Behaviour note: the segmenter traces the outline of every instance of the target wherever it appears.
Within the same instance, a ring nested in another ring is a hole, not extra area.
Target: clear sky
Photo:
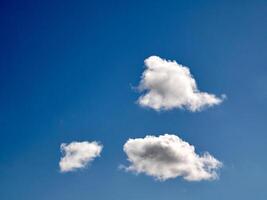
[[[267,111],[267,70],[266,66],[267,50],[267,1],[219,1],[215,0],[207,1],[176,0],[170,1],[56,1],[7,1],[0,2],[0,163],[0,200],[90,200],[174,200],[178,199],[195,200],[199,199],[212,200],[238,199],[247,200],[265,200],[267,195],[267,155],[266,115]],[[185,180],[181,177],[164,181],[157,181],[152,177],[142,174],[136,175],[117,168],[121,164],[127,164],[127,157],[122,147],[129,138],[142,138],[149,134],[160,135],[165,133],[174,134],[194,145],[197,153],[209,152],[223,163],[218,180],[193,182]],[[189,67],[197,82],[199,89],[217,95],[226,94],[227,98],[222,104],[197,112],[178,109],[158,112],[154,110],[140,107],[136,102],[140,95],[133,87],[138,86],[144,67],[144,60],[153,55],[172,60]],[[100,157],[96,158],[88,168],[62,174],[59,169],[60,145],[73,141],[100,141],[104,147]]]

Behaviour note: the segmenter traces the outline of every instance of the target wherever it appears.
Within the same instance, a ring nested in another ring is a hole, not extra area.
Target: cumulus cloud
[[[191,111],[198,111],[204,108],[219,104],[223,101],[224,95],[220,98],[208,93],[199,91],[195,80],[190,72],[189,68],[181,65],[174,61],[165,60],[157,56],[151,56],[145,60],[145,66],[146,68],[142,75],[140,83],[138,87],[140,91],[144,93],[138,100],[139,105],[157,110],[169,110],[175,108],[185,108]]]
[[[177,136],[173,135],[165,134],[166,135],[154,136],[146,136],[145,138],[129,139],[124,145],[124,151],[127,155],[129,163],[129,166],[122,166],[126,171],[130,171],[138,174],[141,173],[151,176],[158,180],[162,181],[180,176],[189,181],[213,180],[218,178],[217,170],[222,166],[222,163],[216,159],[211,155],[207,152],[202,155],[197,154],[193,145],[191,145]]]
[[[61,173],[62,172],[67,172],[76,170],[80,168],[84,168],[97,157],[101,155],[100,154],[103,148],[103,146],[95,141],[93,142],[83,141],[85,142],[72,142],[69,144],[62,143],[60,147],[63,154],[63,156],[60,160],[59,165]]]

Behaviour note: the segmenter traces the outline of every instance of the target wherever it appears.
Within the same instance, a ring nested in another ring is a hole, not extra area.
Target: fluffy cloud
[[[196,81],[191,74],[189,68],[186,67],[179,64],[174,61],[170,61],[162,59],[156,56],[151,56],[145,60],[145,66],[146,68],[142,75],[140,83],[138,87],[141,92],[146,92],[141,96],[139,97],[138,102],[141,106],[148,107],[157,110],[167,110],[175,108],[185,108],[191,111],[198,111],[206,107],[207,107],[219,104],[222,102],[223,98],[219,98],[212,94],[204,92],[200,92],[197,87]]]
[[[65,143],[61,144],[60,148],[64,156],[61,159],[59,163],[61,173],[62,172],[66,172],[73,171],[80,168],[84,168],[85,167],[97,157],[100,156],[103,146],[100,144],[94,141],[95,142],[89,142],[86,141],[82,142],[73,142],[69,144],[65,144]]]
[[[122,167],[127,171],[131,171],[137,173],[144,173],[157,179],[162,181],[180,176],[189,181],[212,180],[217,179],[218,175],[216,171],[218,169],[222,166],[222,163],[216,159],[211,155],[207,152],[202,155],[196,154],[194,146],[193,146],[179,138],[178,136],[174,135],[165,134],[158,137],[154,136],[146,136],[145,138],[129,139],[124,145],[124,152],[127,154],[130,165],[126,167]]]

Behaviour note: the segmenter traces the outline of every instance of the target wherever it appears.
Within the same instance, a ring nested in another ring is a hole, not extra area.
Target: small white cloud
[[[126,167],[124,165],[123,168],[127,171],[131,171],[137,173],[144,173],[157,179],[162,181],[180,176],[189,181],[212,180],[217,179],[218,175],[216,171],[222,166],[222,163],[216,159],[211,155],[207,152],[202,155],[196,154],[194,146],[193,146],[179,138],[178,136],[174,135],[165,134],[158,137],[154,136],[146,136],[145,138],[129,139],[124,145],[124,151],[127,155],[130,165]]]
[[[224,97],[223,96],[220,98],[208,93],[199,91],[195,80],[190,72],[189,68],[181,65],[173,61],[164,60],[157,56],[151,56],[145,60],[145,66],[146,68],[142,75],[140,83],[138,87],[140,91],[145,93],[139,97],[138,102],[141,106],[148,107],[157,110],[169,110],[175,108],[185,108],[191,111],[199,111],[204,108],[219,104],[223,101]]]
[[[103,147],[102,145],[94,141],[95,142],[89,142],[86,141],[82,142],[72,142],[69,144],[62,143],[60,147],[63,154],[63,156],[60,160],[59,165],[61,173],[62,172],[66,172],[73,171],[77,169],[84,168],[97,157],[100,156],[101,150],[102,152]]]

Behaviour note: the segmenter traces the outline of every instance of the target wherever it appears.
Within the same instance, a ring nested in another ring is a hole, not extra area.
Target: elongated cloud
[[[211,155],[207,152],[202,155],[196,154],[194,146],[193,146],[179,138],[178,136],[174,135],[165,134],[158,137],[154,136],[146,136],[145,138],[129,139],[124,145],[124,152],[127,154],[130,165],[125,167],[126,171],[131,171],[137,173],[144,173],[157,179],[162,181],[180,176],[189,181],[212,180],[217,179],[218,175],[216,171],[222,166],[222,163],[216,159]]]
[[[138,87],[140,91],[145,93],[139,97],[138,102],[141,106],[148,107],[157,110],[169,110],[175,108],[185,108],[191,111],[198,111],[204,108],[219,104],[223,101],[223,97],[221,98],[215,96],[215,95],[204,92],[200,92],[197,87],[196,81],[191,74],[189,68],[181,65],[173,61],[164,60],[159,57],[155,56],[151,56],[145,60],[145,66],[146,68],[142,75],[140,83]]]
[[[72,142],[69,144],[62,143],[60,147],[62,152],[64,156],[61,159],[59,163],[61,173],[62,172],[67,172],[76,170],[82,168],[84,168],[97,157],[100,156],[103,146],[95,141],[93,142],[83,141],[85,142]]]

